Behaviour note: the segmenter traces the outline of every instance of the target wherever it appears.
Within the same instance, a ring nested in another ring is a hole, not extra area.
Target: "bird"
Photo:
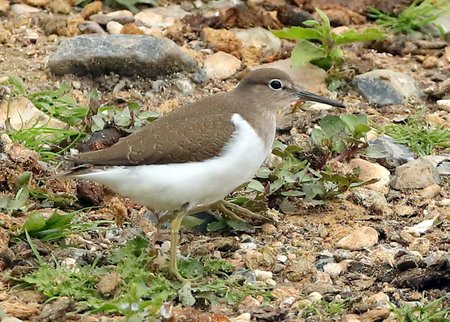
[[[96,182],[105,185],[120,195],[127,197],[151,209],[171,212],[171,243],[169,261],[169,272],[180,281],[187,281],[178,271],[177,260],[177,247],[179,240],[179,230],[184,217],[221,200],[238,187],[250,180],[269,156],[276,133],[276,115],[281,109],[299,101],[313,101],[343,108],[345,107],[342,103],[307,91],[297,86],[286,72],[275,68],[261,68],[252,71],[231,91],[212,95],[181,107],[166,114],[105,149],[74,154],[66,159],[81,166],[68,171],[64,176]]]

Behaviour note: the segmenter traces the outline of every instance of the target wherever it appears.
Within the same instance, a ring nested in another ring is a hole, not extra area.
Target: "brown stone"
[[[202,30],[202,39],[207,42],[207,47],[217,52],[221,51],[239,56],[239,52],[242,47],[242,43],[235,34],[231,31],[224,29],[214,29],[207,27]]]
[[[10,7],[10,2],[7,0],[0,0],[0,16],[7,15],[8,12]]]
[[[129,24],[125,24],[121,30],[121,33],[124,34],[144,34],[144,32],[140,29],[133,23],[127,23]]]
[[[49,3],[48,8],[52,13],[57,14],[66,14],[66,15],[70,13],[72,8],[71,4],[65,0],[54,0]]]
[[[94,1],[85,6],[81,12],[80,13],[81,17],[85,18],[85,19],[89,17],[102,11],[103,6],[101,1]]]
[[[25,0],[24,2],[29,5],[36,7],[43,7],[47,6],[50,2],[52,0]]]

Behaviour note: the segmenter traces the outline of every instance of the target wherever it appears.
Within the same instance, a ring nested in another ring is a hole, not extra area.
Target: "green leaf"
[[[320,23],[318,21],[314,20],[306,20],[308,21],[304,21],[302,24],[308,27],[315,27],[320,25]]]
[[[376,28],[368,28],[361,32],[351,29],[340,34],[335,36],[335,41],[337,45],[356,42],[362,42],[378,40],[386,38],[386,34],[382,31]]]
[[[254,228],[245,222],[239,220],[227,219],[226,220],[227,225],[231,227],[233,230],[245,232],[250,232],[254,231]]]
[[[30,214],[23,226],[21,230],[31,232],[36,231],[42,229],[45,225],[45,219],[42,213],[37,212],[33,212],[35,213]]]
[[[32,173],[28,171],[24,172],[22,174],[18,176],[16,181],[18,186],[21,187],[25,185],[28,185],[31,179]]]
[[[268,178],[272,171],[269,168],[265,167],[261,167],[257,172],[255,175],[257,178],[266,179]]]
[[[193,295],[192,296],[192,291],[190,283],[185,283],[182,287],[178,292],[179,298],[183,306],[192,306],[194,305],[196,301]]]
[[[315,8],[316,11],[320,18],[322,22],[322,31],[323,35],[329,35],[331,30],[331,27],[329,19],[327,15],[321,10],[317,8]]]
[[[311,201],[313,199],[318,196],[323,196],[326,192],[325,188],[322,185],[314,183],[306,183],[302,185],[302,189],[305,194],[305,198],[307,201]]]
[[[331,138],[327,135],[325,133],[322,129],[316,128],[311,131],[311,141],[316,145],[321,146],[326,145],[326,141],[329,141],[330,139]]]
[[[337,139],[339,140],[333,140],[332,145],[332,151],[338,153],[345,151],[347,147],[347,145],[344,140],[343,140]]]
[[[319,123],[319,124],[321,128],[328,137],[333,138],[342,134],[345,133],[346,124],[344,122],[340,117],[331,115],[327,115],[321,119]]]
[[[319,46],[306,40],[299,40],[292,52],[291,55],[292,64],[295,66],[299,66],[304,65],[308,63],[312,60],[323,58],[327,56],[326,50]]]
[[[358,118],[355,115],[351,114],[345,114],[340,116],[341,120],[344,121],[345,124],[350,131],[352,133],[353,133],[357,125],[361,123],[359,122]]]
[[[219,220],[221,221],[217,221],[209,223],[206,228],[208,232],[214,232],[225,229],[228,226],[226,221],[224,220]]]
[[[286,28],[279,30],[272,30],[272,33],[276,36],[280,38],[293,40],[308,39],[313,39],[317,40],[321,39],[321,35],[320,32],[314,29],[309,28],[295,27],[289,27],[291,28]]]
[[[254,179],[252,179],[247,186],[247,188],[255,191],[262,192],[262,194],[265,190],[264,186],[258,181]]]
[[[371,129],[368,125],[364,124],[358,124],[355,128],[354,133],[355,134],[353,134],[355,138],[361,138],[365,136]]]

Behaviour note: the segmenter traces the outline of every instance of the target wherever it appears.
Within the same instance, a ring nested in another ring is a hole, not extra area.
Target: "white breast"
[[[238,114],[233,114],[232,119],[235,129],[231,140],[218,157],[200,162],[178,163],[163,165],[152,165],[113,167],[103,170],[77,176],[79,178],[95,181],[106,185],[115,191],[153,209],[166,210],[173,210],[178,209],[187,202],[191,205],[209,204],[221,199],[242,184],[250,180],[269,154],[273,140],[267,143],[262,140],[248,122]],[[275,119],[273,119],[270,130],[275,136]]]

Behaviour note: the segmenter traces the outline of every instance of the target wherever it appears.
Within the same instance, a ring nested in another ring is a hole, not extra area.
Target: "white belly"
[[[75,177],[90,180],[104,184],[116,192],[151,208],[162,210],[171,210],[180,209],[183,204],[188,203],[192,206],[203,204],[210,204],[223,198],[237,187],[251,179],[262,164],[270,152],[273,141],[265,143],[257,134],[247,121],[238,114],[232,115],[232,121],[236,129],[230,142],[218,157],[200,162],[178,163],[163,165],[152,165],[113,167],[87,174],[80,175]],[[270,129],[275,135],[275,120]]]

